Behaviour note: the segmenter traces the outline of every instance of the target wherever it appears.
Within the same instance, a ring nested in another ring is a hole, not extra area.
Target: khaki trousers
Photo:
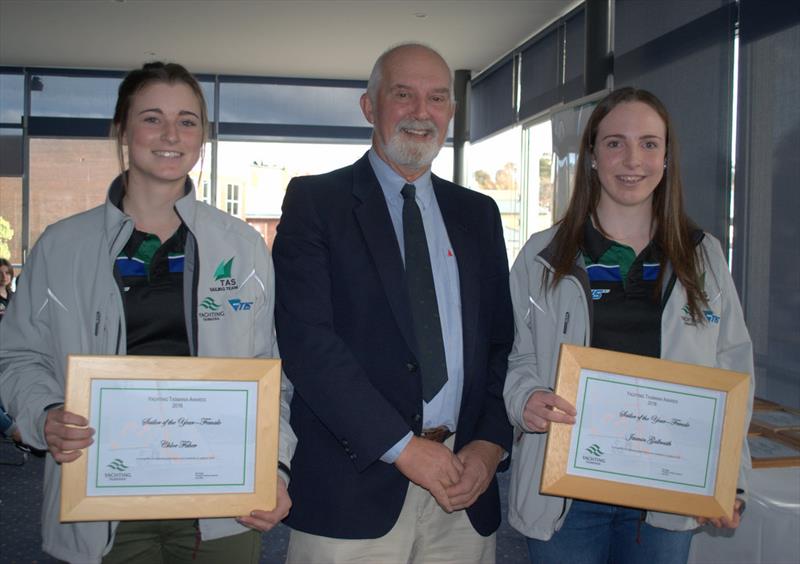
[[[410,482],[407,495],[399,517],[393,528],[385,536],[375,539],[339,539],[313,535],[293,530],[290,537],[287,560],[287,564],[329,564],[348,563],[381,564],[403,564],[442,563],[467,564],[472,563],[495,564],[495,533],[485,538],[474,530],[465,511],[457,511],[449,514],[442,510],[429,492]],[[452,449],[454,440],[452,436],[445,444]]]

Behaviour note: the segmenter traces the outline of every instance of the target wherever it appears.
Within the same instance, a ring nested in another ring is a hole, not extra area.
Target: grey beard
[[[384,147],[384,151],[389,159],[401,166],[417,169],[429,167],[440,151],[441,145],[437,144],[438,130],[432,122],[424,122],[404,121],[399,124],[395,132]],[[424,128],[433,130],[433,139],[423,143],[404,139],[401,132],[401,128],[414,129]]]

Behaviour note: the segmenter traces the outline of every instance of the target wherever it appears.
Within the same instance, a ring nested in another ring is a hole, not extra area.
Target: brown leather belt
[[[421,432],[420,437],[429,440],[440,443],[444,443],[454,433],[447,427],[443,425],[441,426],[429,429],[423,429]]]

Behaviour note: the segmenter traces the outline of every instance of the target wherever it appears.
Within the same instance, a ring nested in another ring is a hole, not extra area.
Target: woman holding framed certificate
[[[279,472],[277,506],[273,511],[255,510],[239,519],[200,519],[64,523],[59,521],[61,466],[73,463],[94,440],[87,419],[63,409],[67,355],[132,355],[276,358],[278,353],[273,330],[274,276],[271,259],[261,235],[241,221],[197,200],[189,173],[200,159],[208,131],[206,104],[199,83],[179,64],[153,62],[129,73],[121,83],[112,124],[122,172],[111,184],[105,204],[49,226],[32,251],[18,285],[17,295],[4,319],[0,336],[0,395],[20,427],[23,439],[34,447],[50,450],[46,462],[43,513],[43,550],[68,562],[258,562],[261,545],[260,532],[272,527],[287,514],[290,504],[285,484],[288,476]],[[282,397],[279,456],[282,467],[287,470],[296,440],[288,424],[288,402]],[[119,476],[130,470],[121,459],[110,466]]]
[[[513,455],[508,522],[526,536],[531,562],[617,562],[686,563],[693,529],[708,520],[539,494],[547,433],[551,422],[571,424],[577,419],[575,407],[553,392],[561,343],[576,344],[753,374],[752,348],[736,292],[718,240],[693,225],[684,211],[677,144],[667,109],[651,92],[623,87],[600,101],[592,113],[582,137],[572,198],[564,219],[550,229],[531,236],[510,271],[516,331],[504,393],[509,418],[518,432]],[[733,519],[710,519],[715,526],[738,527],[741,500],[737,500]],[[738,487],[744,492],[749,456],[744,446]],[[590,450],[595,460],[605,453]]]

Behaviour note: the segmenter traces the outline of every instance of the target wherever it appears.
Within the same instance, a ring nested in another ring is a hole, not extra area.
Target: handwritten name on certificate
[[[580,373],[576,405],[578,416],[572,433],[567,474],[705,495],[713,495],[725,404],[725,392],[584,369]]]
[[[203,493],[249,493],[254,491],[257,383],[244,381],[127,380],[92,380],[90,416],[90,425],[96,429],[95,441],[88,451],[87,496],[161,495]]]

